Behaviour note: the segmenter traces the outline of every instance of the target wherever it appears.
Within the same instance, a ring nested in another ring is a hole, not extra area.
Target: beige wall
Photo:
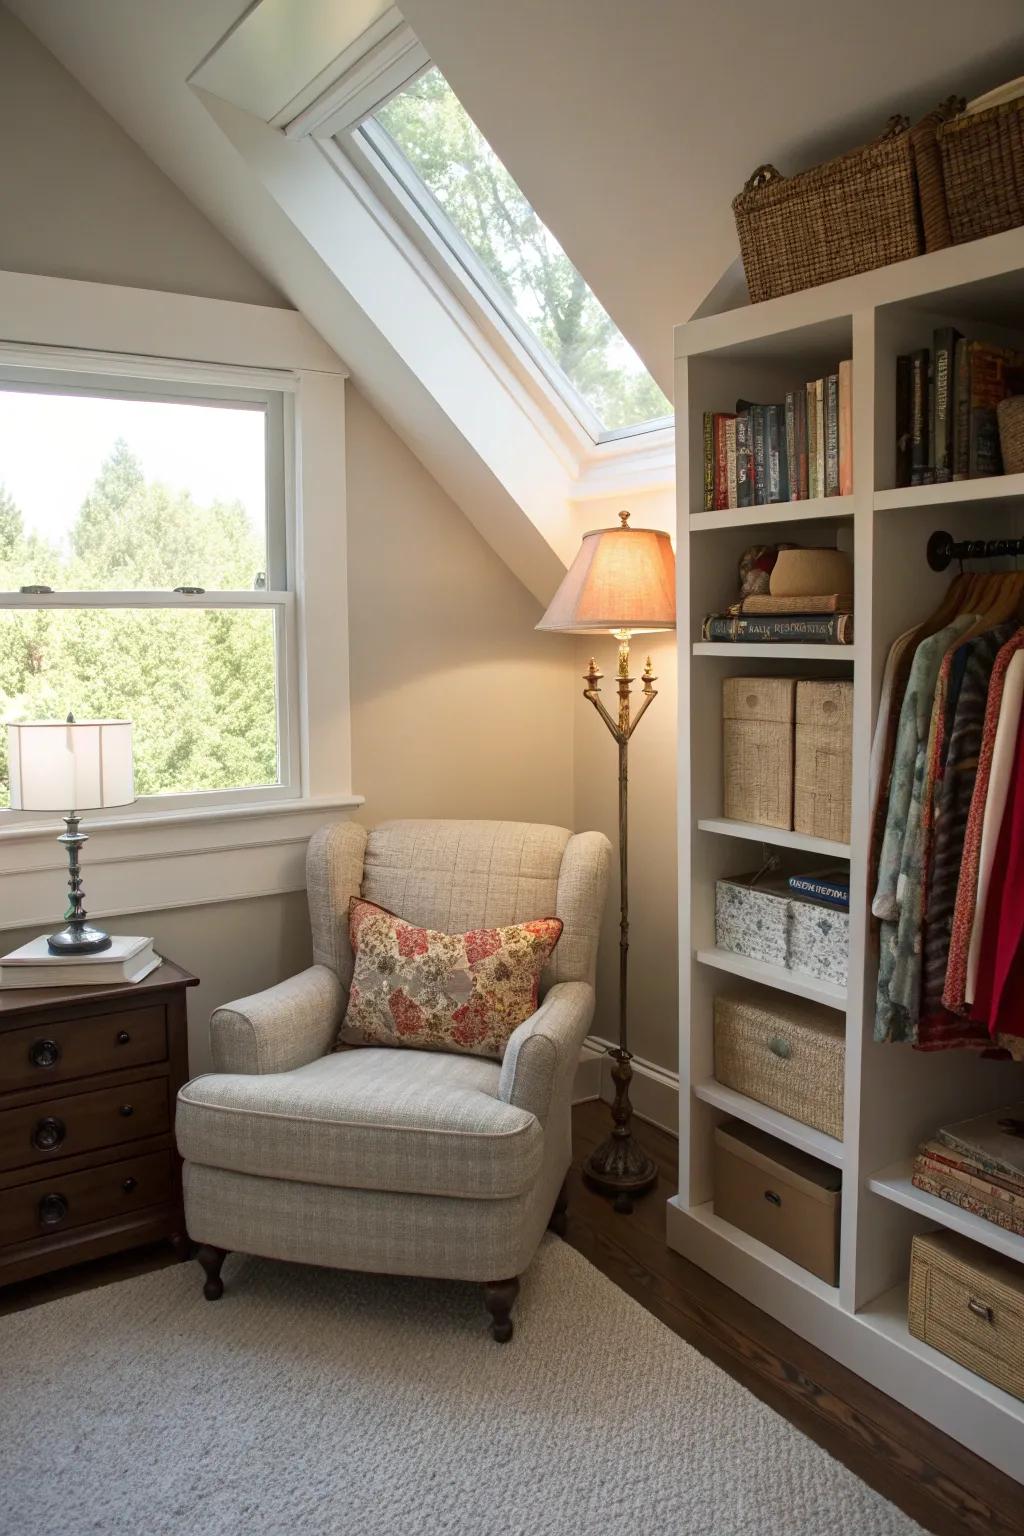
[[[208,221],[19,21],[0,4],[0,253],[0,269],[281,306],[287,302]]]
[[[630,743],[629,776],[630,930],[630,1048],[636,1056],[674,1072],[677,1066],[678,1010],[676,870],[676,761],[677,663],[674,634],[637,636],[632,647],[633,674],[638,678],[647,654],[651,654],[659,695],[645,715]],[[582,677],[592,653],[605,677],[603,692],[614,697],[618,642],[610,635],[576,642],[576,699],[574,719],[574,788],[576,825],[604,830],[617,848],[617,757],[615,744],[593,707],[582,697]],[[611,1042],[618,1037],[618,886],[614,879],[605,920],[599,964],[599,998],[594,1033]],[[588,503],[580,526],[615,526],[618,509],[629,508],[633,524],[675,531],[674,493],[663,490]]]

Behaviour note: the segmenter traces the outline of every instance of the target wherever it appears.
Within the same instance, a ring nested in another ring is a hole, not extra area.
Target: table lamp
[[[615,1092],[612,1108],[613,1131],[585,1161],[583,1175],[592,1187],[613,1197],[616,1212],[630,1213],[634,1197],[653,1187],[657,1176],[656,1165],[632,1133],[632,1108],[629,1096],[632,1057],[628,1047],[628,743],[638,722],[656,696],[650,656],[642,675],[642,698],[636,714],[631,718],[630,638],[633,633],[675,628],[675,560],[668,534],[659,530],[630,528],[628,511],[619,512],[620,526],[589,532],[537,629],[577,634],[610,631],[619,639],[617,719],[611,716],[599,696],[602,675],[591,657],[584,695],[595,707],[618,746],[619,861],[620,873],[619,1045],[609,1048]]]
[[[128,804],[134,801],[131,721],[75,721],[71,714],[65,722],[38,722],[8,725],[11,810],[62,813],[66,830],[57,839],[67,850],[69,869],[69,899],[64,928],[48,936],[48,950],[59,957],[101,952],[112,943],[106,932],[87,924],[79,854],[88,837],[80,832],[79,812]]]

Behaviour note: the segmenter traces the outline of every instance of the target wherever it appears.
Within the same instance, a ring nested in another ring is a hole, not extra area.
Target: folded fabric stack
[[[935,1138],[920,1145],[914,1162],[913,1184],[923,1191],[973,1213],[1015,1234],[1024,1235],[1024,1104],[1009,1107],[939,1130]]]
[[[765,546],[748,549],[740,563],[740,598],[726,613],[709,615],[704,621],[703,638],[710,641],[851,644],[853,640],[852,564],[848,556],[835,548],[811,549]]]

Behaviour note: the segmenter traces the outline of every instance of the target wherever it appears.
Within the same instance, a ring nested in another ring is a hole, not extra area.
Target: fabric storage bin
[[[767,879],[751,886],[749,877],[716,881],[715,940],[718,947],[845,987],[847,980],[849,944],[849,912],[793,895],[784,879]]]
[[[796,686],[795,707],[794,797],[793,827],[798,832],[843,843],[849,843],[851,806],[853,686],[851,681],[799,681]]]
[[[912,1244],[908,1312],[909,1333],[1010,1394],[1024,1399],[1024,1267],[955,1233],[943,1232],[914,1236]]]
[[[718,1126],[715,1131],[713,1208],[716,1214],[830,1284],[838,1285],[841,1176],[840,1171],[743,1122],[733,1120]]]
[[[797,999],[764,1002],[722,994],[714,999],[714,1068],[716,1081],[841,1141],[843,1134],[845,1028],[837,1012]]]
[[[736,677],[723,680],[722,704],[723,724],[723,814],[728,818],[787,829],[792,828],[794,707],[796,683],[791,677]]]

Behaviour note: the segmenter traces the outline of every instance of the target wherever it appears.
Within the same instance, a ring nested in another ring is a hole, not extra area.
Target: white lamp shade
[[[66,813],[128,804],[134,801],[132,742],[132,723],[127,721],[9,723],[10,807],[16,810]]]
[[[584,535],[581,547],[537,628],[543,630],[585,634],[596,630],[636,632],[675,628],[675,559],[668,534],[660,530],[625,527],[598,529]]]

